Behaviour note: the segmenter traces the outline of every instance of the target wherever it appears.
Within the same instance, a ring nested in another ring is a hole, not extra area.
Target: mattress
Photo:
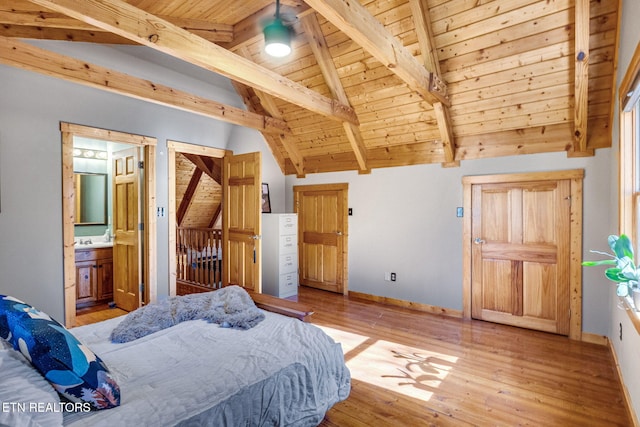
[[[140,426],[152,425],[157,426],[316,426],[321,422],[327,410],[337,402],[346,399],[350,391],[350,373],[345,364],[341,346],[314,325],[265,311],[265,320],[247,331],[225,328],[200,320],[184,322],[129,343],[114,344],[109,341],[109,334],[124,317],[71,329],[73,334],[102,358],[120,386],[122,403],[117,408],[87,413],[64,413],[64,425],[93,427],[121,425]]]

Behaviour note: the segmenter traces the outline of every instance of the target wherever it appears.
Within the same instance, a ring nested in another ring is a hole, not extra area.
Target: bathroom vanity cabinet
[[[98,248],[76,249],[75,254],[76,280],[76,308],[82,308],[98,304],[113,301],[113,266],[112,247],[105,247],[103,248]]]

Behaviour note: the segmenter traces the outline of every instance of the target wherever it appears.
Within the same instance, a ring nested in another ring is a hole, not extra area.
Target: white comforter
[[[65,414],[65,426],[154,426],[177,425],[244,426],[315,426],[321,421],[326,411],[335,403],[346,398],[350,390],[350,374],[345,365],[341,347],[316,326],[265,311],[266,319],[248,331],[224,328],[199,320],[185,322],[129,343],[113,344],[108,339],[112,329],[121,321],[122,317],[92,325],[75,328],[70,331],[101,357],[114,375],[121,388],[122,403],[120,407],[86,414]]]

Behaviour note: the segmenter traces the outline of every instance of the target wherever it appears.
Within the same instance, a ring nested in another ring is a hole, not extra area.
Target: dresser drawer
[[[278,293],[280,298],[284,298],[295,295],[297,294],[298,280],[298,276],[297,272],[288,273],[280,275],[279,280]]]
[[[85,261],[101,259],[107,259],[112,258],[112,247],[102,248],[78,249],[75,250],[75,261]]]
[[[297,235],[286,235],[280,236],[279,243],[279,253],[282,254],[297,253],[297,247],[298,243],[297,239]]]
[[[297,234],[297,215],[281,215],[279,218],[279,232],[281,235],[288,234]]]
[[[281,255],[279,259],[279,272],[284,273],[297,272],[298,266],[298,258],[297,253],[292,253],[294,254],[289,254]]]
[[[298,276],[297,272],[291,272],[293,273],[288,273],[280,275],[279,282],[279,289],[281,292],[297,288],[298,282]]]

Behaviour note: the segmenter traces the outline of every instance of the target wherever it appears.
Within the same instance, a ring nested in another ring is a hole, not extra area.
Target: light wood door
[[[139,163],[138,148],[132,148],[114,153],[113,158],[113,226],[114,230],[113,259],[114,281],[113,285],[114,301],[118,307],[130,311],[134,310],[140,306],[140,291],[141,279],[140,262],[141,258],[139,200]]]
[[[299,236],[299,284],[339,293],[346,294],[348,290],[347,277],[348,195],[348,184],[330,184],[328,185],[294,186],[294,205],[298,216]]]
[[[228,155],[224,156],[223,180],[223,286],[238,285],[258,293],[261,293],[261,208],[262,204],[261,189],[261,152],[236,155]]]
[[[97,298],[97,292],[96,288],[97,278],[96,280],[97,271],[94,267],[95,263],[94,261],[85,261],[83,262],[76,262],[76,305],[82,306],[88,303],[94,303]]]
[[[566,335],[569,334],[570,306],[569,301],[570,282],[571,206],[571,180],[552,180],[551,181],[477,184],[472,187],[472,317],[479,319]]]

